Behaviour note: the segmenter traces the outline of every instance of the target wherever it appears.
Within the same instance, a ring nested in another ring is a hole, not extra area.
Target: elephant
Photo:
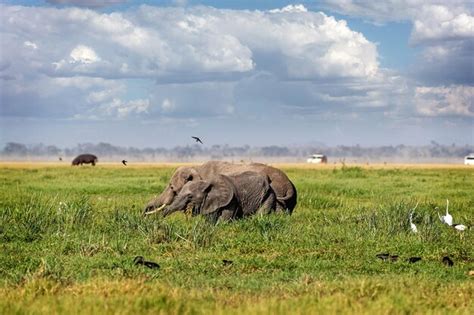
[[[276,197],[274,192],[270,185],[270,180],[268,176],[253,172],[247,171],[242,173],[234,175],[217,175],[208,180],[195,180],[187,182],[176,196],[171,204],[163,210],[162,215],[165,216],[177,211],[186,211],[188,207],[192,207],[191,215],[195,216],[201,214],[205,216],[210,222],[227,221],[252,215],[256,213],[266,214],[276,210]]]
[[[78,156],[72,161],[72,164],[73,166],[85,164],[92,164],[94,167],[97,162],[98,162],[98,158],[94,155],[90,154],[82,154]]]
[[[210,161],[198,166],[188,167],[179,167],[173,175],[168,185],[161,194],[151,200],[146,206],[144,210],[144,214],[150,214],[162,210],[166,205],[170,205],[176,196],[187,182],[195,180],[206,180],[220,174],[227,175],[233,175],[248,171],[253,171],[268,176],[270,180],[272,188],[276,196],[276,210],[279,212],[284,212],[291,214],[297,203],[297,192],[295,187],[284,172],[278,169],[261,163],[241,164],[235,164],[227,162],[217,161]]]

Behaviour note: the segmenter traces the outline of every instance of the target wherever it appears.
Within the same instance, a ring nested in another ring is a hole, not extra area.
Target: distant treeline
[[[418,159],[441,158],[461,158],[474,152],[474,145],[459,146],[454,144],[450,145],[443,145],[432,141],[429,145],[419,146],[411,146],[403,145],[391,146],[363,147],[358,145],[352,146],[341,145],[332,147],[322,145],[316,146],[309,145],[305,146],[273,146],[252,147],[247,145],[238,147],[225,145],[204,146],[200,145],[184,146],[177,146],[173,148],[145,148],[125,147],[117,146],[107,143],[83,143],[71,148],[60,148],[56,146],[40,144],[28,145],[12,142],[6,144],[0,153],[4,158],[13,157],[26,157],[30,158],[45,157],[75,156],[82,153],[91,153],[101,156],[111,157],[115,156],[134,157],[146,160],[162,159],[179,160],[203,157],[214,159],[265,157],[283,157],[306,158],[313,154],[320,153],[324,154],[331,158],[362,158],[373,159],[396,158],[409,160]]]

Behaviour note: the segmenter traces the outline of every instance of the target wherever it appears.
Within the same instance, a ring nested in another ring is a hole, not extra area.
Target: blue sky
[[[468,2],[458,1],[449,2],[394,0],[379,3],[341,0],[313,1],[189,1],[52,0],[48,1],[1,1],[0,42],[0,145],[10,141],[53,144],[68,146],[83,142],[110,142],[117,145],[164,147],[191,144],[190,134],[206,138],[206,144],[253,145],[285,145],[321,142],[331,145],[427,144],[432,140],[442,143],[474,144],[473,11]]]

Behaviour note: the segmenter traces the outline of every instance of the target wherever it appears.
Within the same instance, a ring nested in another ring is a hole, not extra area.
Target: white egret
[[[467,227],[465,225],[461,224],[453,224],[453,228],[458,229],[456,230],[463,231],[467,229]]]
[[[438,214],[438,215],[441,221],[442,222],[450,226],[454,225],[453,224],[453,217],[449,214],[448,210],[449,206],[449,200],[447,199],[446,215],[442,216],[439,215],[439,211]]]
[[[418,231],[416,226],[413,222],[412,220],[413,214],[418,205],[418,202],[415,207],[412,210],[409,216],[409,219],[410,227],[413,233],[417,233]]]

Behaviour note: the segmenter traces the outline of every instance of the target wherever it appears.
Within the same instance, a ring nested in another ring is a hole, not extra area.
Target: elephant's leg
[[[92,165],[93,166],[95,166],[95,162],[93,160]]]
[[[276,201],[275,212],[280,213],[288,213],[288,211],[286,207],[281,201],[277,200]]]
[[[221,221],[226,222],[232,220],[234,216],[234,210],[223,210],[221,213],[221,214],[218,219],[219,223]]]
[[[258,210],[257,213],[260,214],[267,214],[271,212],[276,210],[276,198],[274,194],[272,193],[265,198],[261,206]]]

